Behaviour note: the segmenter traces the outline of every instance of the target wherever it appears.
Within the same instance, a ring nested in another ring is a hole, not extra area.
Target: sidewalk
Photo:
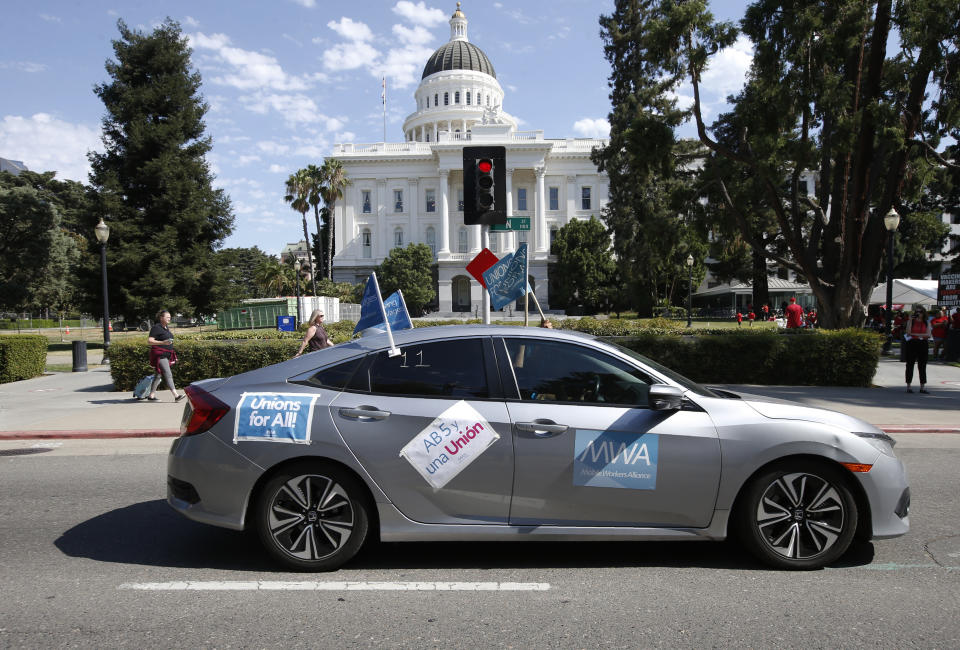
[[[167,389],[158,390],[158,402],[136,401],[130,392],[114,392],[108,366],[91,366],[88,372],[54,373],[24,381],[0,384],[0,439],[160,437],[178,435],[185,404],[175,402]],[[928,367],[929,394],[905,393],[904,364],[893,358],[881,358],[872,388],[798,386],[722,385],[730,390],[790,400],[812,406],[843,412],[876,425],[889,432],[960,433],[960,368],[932,362]],[[915,376],[914,391],[920,388]]]

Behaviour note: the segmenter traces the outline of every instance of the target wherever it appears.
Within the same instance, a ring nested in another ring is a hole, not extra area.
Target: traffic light
[[[483,225],[506,224],[505,165],[505,146],[463,147],[464,198],[464,225]]]

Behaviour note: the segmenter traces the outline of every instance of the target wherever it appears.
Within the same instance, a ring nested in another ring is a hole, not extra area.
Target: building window
[[[464,191],[462,186],[457,189],[457,210],[463,213],[464,205]]]
[[[458,234],[458,253],[468,253],[468,232],[466,227],[460,227]]]
[[[435,107],[439,106],[439,101],[438,103],[439,95],[435,93],[434,98],[434,105]]]
[[[466,103],[467,105],[471,105],[471,93],[472,92],[468,91],[466,93]]]
[[[517,188],[517,209],[520,211],[527,211],[527,192],[526,188]]]
[[[370,230],[365,228],[361,233],[362,258],[367,259],[372,258],[372,235]]]
[[[449,105],[449,94],[450,93],[446,92],[444,94],[444,106]]]
[[[499,233],[490,233],[489,238],[490,248],[491,252],[498,253],[500,248],[499,244],[500,238]]]
[[[425,206],[426,212],[436,212],[436,191],[433,189],[425,189]]]
[[[400,227],[396,227],[394,231],[394,248],[402,248],[404,244],[403,241],[403,229]]]
[[[456,91],[454,95],[454,102],[455,104],[459,104],[460,102],[460,92],[458,91]]]
[[[581,210],[591,210],[591,187],[586,186],[581,188]]]
[[[362,213],[368,213],[368,214],[372,212],[371,201],[371,190],[362,190]]]
[[[430,99],[428,95],[426,98],[426,108],[429,108],[430,106]]]
[[[559,187],[549,187],[549,210],[554,211],[559,210]]]
[[[431,226],[426,229],[425,236],[427,246],[429,247],[433,255],[436,256],[436,232],[434,227]]]
[[[555,247],[556,238],[558,234],[558,230],[557,226],[552,226],[549,231],[550,243],[550,254],[556,254]]]
[[[394,190],[395,213],[403,213],[403,190]]]

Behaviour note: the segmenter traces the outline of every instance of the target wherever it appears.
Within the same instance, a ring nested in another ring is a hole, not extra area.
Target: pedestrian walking
[[[309,320],[307,329],[301,345],[295,357],[300,357],[305,348],[309,347],[309,352],[311,352],[333,346],[325,329],[322,324],[324,317],[322,310],[314,310],[311,315]]]
[[[914,372],[914,364],[916,364],[919,376],[920,388],[919,393],[927,393],[925,386],[927,380],[926,369],[928,357],[928,341],[931,335],[930,327],[924,307],[917,307],[905,325],[904,337],[906,341],[906,360],[905,379],[907,387],[905,392],[914,393],[911,386]]]
[[[749,325],[752,326],[756,317],[755,313],[751,310],[750,310],[747,315]]]
[[[738,310],[736,313],[736,318],[738,326],[738,327],[742,327],[743,316],[742,312]]]
[[[804,315],[804,311],[802,307],[796,303],[796,297],[790,297],[790,303],[786,308],[786,317],[787,321],[786,326],[788,328],[801,328],[803,325]]]
[[[168,327],[171,320],[171,313],[166,310],[162,310],[156,314],[157,322],[152,327],[148,335],[148,342],[151,346],[150,351],[150,364],[154,369],[156,373],[152,382],[149,394],[146,399],[150,401],[158,401],[156,392],[162,378],[176,401],[183,399],[186,395],[178,392],[175,386],[172,374],[172,367],[177,361],[177,357],[174,347],[174,336]]]

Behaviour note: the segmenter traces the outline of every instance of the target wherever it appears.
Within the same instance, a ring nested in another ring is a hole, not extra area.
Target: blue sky
[[[415,108],[413,97],[427,57],[449,39],[449,19],[457,3],[432,0],[273,0],[269,1],[179,0],[43,0],[5,5],[0,30],[0,157],[22,161],[33,171],[57,170],[59,177],[87,182],[87,150],[101,150],[100,123],[104,110],[92,87],[108,80],[103,63],[113,56],[111,41],[118,37],[117,20],[147,32],[168,16],[179,22],[193,48],[193,64],[203,77],[202,93],[211,107],[205,122],[215,144],[209,158],[218,185],[231,196],[237,220],[226,246],[258,246],[271,254],[301,237],[299,215],[282,202],[284,181],[291,172],[310,163],[320,163],[338,142],[375,142],[383,140],[381,77],[387,77],[387,141],[402,141],[401,123]],[[522,0],[495,2],[466,0],[461,7],[469,22],[467,35],[490,57],[505,92],[504,110],[519,119],[522,130],[542,129],[546,138],[603,137],[607,132],[609,66],[603,57],[597,17],[612,10],[613,0]],[[722,109],[724,96],[738,91],[750,61],[750,45],[743,40],[719,55],[704,80],[707,120]],[[742,14],[746,0],[727,0],[711,3],[719,18],[737,20]],[[689,101],[689,89],[677,89],[681,101]]]

